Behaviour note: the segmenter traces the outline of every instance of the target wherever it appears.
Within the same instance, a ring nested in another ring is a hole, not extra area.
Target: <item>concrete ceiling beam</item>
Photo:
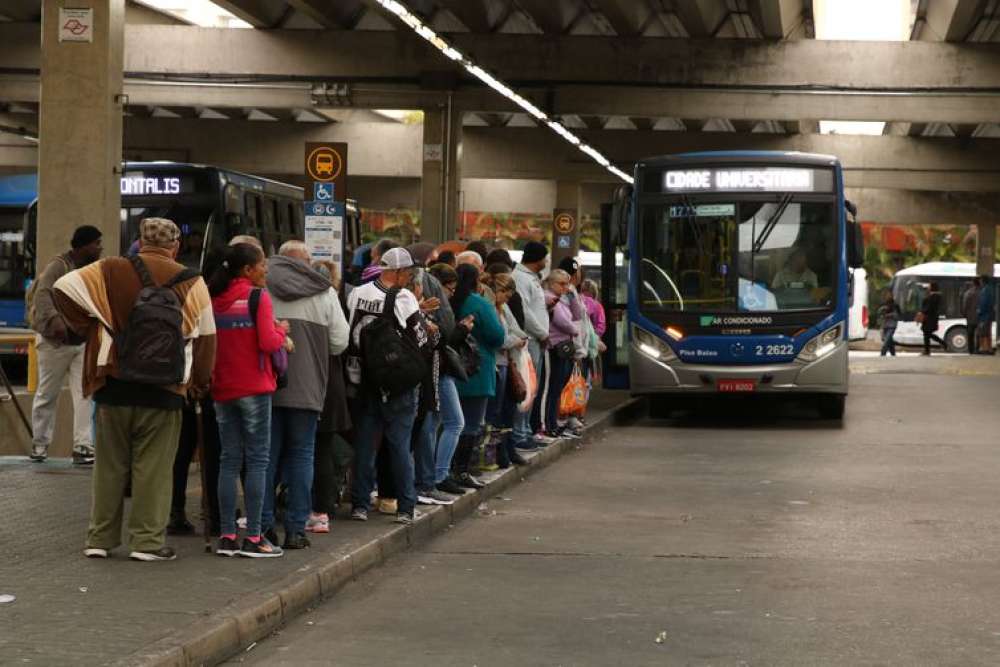
[[[591,5],[604,16],[618,35],[630,37],[640,35],[643,29],[647,25],[653,14],[651,7],[648,2],[637,2],[633,0],[591,0]]]
[[[541,31],[547,35],[564,35],[580,17],[584,10],[578,0],[514,0],[516,5],[538,26]]]
[[[924,19],[924,25],[919,34],[919,39],[926,41],[936,41],[963,42],[971,33],[982,15],[987,4],[986,0],[932,0],[927,3]]]
[[[918,42],[850,42],[803,40],[785,41],[636,38],[558,35],[456,34],[451,37],[456,46],[512,84],[527,86],[551,83],[592,83],[614,81],[625,85],[850,90],[995,90],[1000,79],[1000,44],[965,45]],[[154,74],[239,76],[264,75],[272,78],[419,81],[423,73],[457,67],[420,39],[400,39],[399,31],[317,31],[283,30],[256,31],[174,26],[131,25],[126,28],[126,71]],[[1,68],[39,68],[38,28],[30,24],[0,24]]]
[[[331,2],[327,0],[285,0],[289,5],[320,25],[327,28],[351,30],[356,26],[368,8],[364,3],[355,3],[344,1]]]
[[[717,33],[729,16],[729,11],[725,0],[683,0],[676,2],[673,10],[689,35],[693,37],[712,37]]]
[[[803,21],[803,0],[750,0],[751,14],[765,38],[778,40],[783,39],[792,34]]]
[[[278,3],[273,3],[266,0],[213,0],[213,2],[256,28],[273,28],[279,25],[284,17],[284,2]]]
[[[438,0],[439,4],[453,14],[472,33],[493,33],[496,26],[491,20],[490,12],[485,0]]]

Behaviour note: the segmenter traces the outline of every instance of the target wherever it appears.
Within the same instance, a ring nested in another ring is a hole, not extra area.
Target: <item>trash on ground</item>
[[[79,587],[79,591],[83,593],[84,593],[88,592],[88,588],[86,587]]]
[[[665,642],[667,638],[667,631],[660,631],[657,635],[654,641],[658,644],[661,644]]]
[[[14,602],[16,600],[16,596],[9,594],[0,594],[0,604],[6,604]]]

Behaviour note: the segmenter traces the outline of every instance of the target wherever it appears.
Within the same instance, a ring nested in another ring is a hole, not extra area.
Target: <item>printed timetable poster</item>
[[[323,216],[307,215],[305,219],[305,242],[314,260],[328,260],[340,265],[342,261],[343,247],[343,216],[321,215]]]

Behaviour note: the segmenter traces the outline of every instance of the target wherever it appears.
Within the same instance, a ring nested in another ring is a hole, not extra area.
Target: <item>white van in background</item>
[[[900,344],[911,345],[923,345],[923,336],[920,324],[915,321],[915,315],[919,311],[931,281],[938,282],[942,298],[939,324],[936,334],[946,341],[948,350],[954,352],[967,350],[968,338],[967,323],[961,312],[961,295],[969,281],[975,276],[976,265],[972,263],[932,262],[908,267],[897,272],[890,285],[894,298],[903,313],[893,340]],[[1000,263],[994,266],[994,276],[1000,276]],[[993,340],[996,340],[996,324],[994,320]]]
[[[863,268],[851,269],[850,294],[848,322],[848,328],[849,340],[865,340],[869,325],[869,295],[866,270]]]

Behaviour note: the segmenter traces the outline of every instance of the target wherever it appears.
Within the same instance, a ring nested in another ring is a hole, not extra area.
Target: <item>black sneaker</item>
[[[274,558],[283,556],[283,550],[279,547],[273,544],[265,537],[261,537],[259,541],[255,543],[249,539],[245,538],[237,555],[244,557],[255,558]]]
[[[443,481],[436,485],[436,489],[445,493],[462,496],[466,493],[466,489],[455,481],[452,477],[448,477]]]
[[[166,529],[168,535],[181,536],[188,536],[195,534],[195,526],[188,521],[183,513],[179,513],[172,515]]]
[[[350,518],[355,521],[368,521],[368,510],[364,508],[360,507],[356,507],[352,510]]]
[[[146,562],[165,561],[176,560],[176,553],[171,547],[165,546],[159,549],[150,551],[133,551],[129,554],[129,558],[133,560]]]
[[[287,536],[283,546],[284,549],[292,550],[309,548],[311,544],[310,540],[306,537],[304,533],[295,533],[297,534]]]
[[[93,452],[73,451],[72,456],[72,463],[76,465],[93,465],[95,461],[95,456]]]
[[[485,487],[485,484],[470,474],[466,472],[465,473],[461,473],[456,482],[461,486],[472,489],[480,489]]]
[[[515,451],[509,455],[510,462],[514,465],[521,466],[528,465],[528,461],[518,453]]]
[[[230,538],[220,538],[215,552],[217,556],[230,557],[235,556],[240,550],[236,539]]]
[[[275,545],[279,543],[278,535],[274,527],[266,529],[262,534],[262,536],[267,539],[270,543]]]

